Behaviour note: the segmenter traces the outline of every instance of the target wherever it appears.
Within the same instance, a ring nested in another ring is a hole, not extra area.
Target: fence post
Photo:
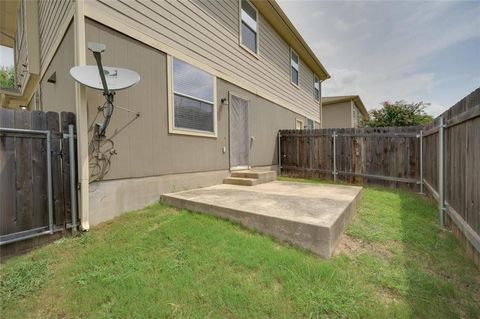
[[[278,166],[277,170],[278,172],[278,176],[282,175],[281,174],[281,133],[279,130],[278,135]]]
[[[49,234],[53,234],[54,227],[53,222],[53,197],[52,174],[52,163],[51,158],[52,154],[51,147],[51,133],[50,131],[46,131],[47,154],[47,186],[48,206],[48,210],[49,230]]]
[[[444,174],[444,159],[445,153],[444,146],[444,128],[445,128],[443,115],[439,119],[439,128],[438,133],[439,131],[438,145],[439,167],[438,177],[439,191],[439,222],[441,227],[445,226],[445,215],[444,217],[445,209],[445,194],[444,181],[445,183]]]
[[[74,132],[74,125],[69,124],[68,128],[69,148],[70,172],[70,182],[71,204],[72,212],[71,210],[72,217],[71,215],[72,221],[72,232],[76,234],[77,226],[77,198],[76,175],[76,169],[75,152],[74,139],[75,141]]]
[[[332,171],[333,176],[333,180],[336,181],[337,177],[336,160],[336,132],[335,129],[332,135],[333,139],[333,173]]]
[[[420,193],[423,194],[424,194],[424,189],[423,191],[424,186],[423,175],[423,130],[420,130],[419,135],[420,143]]]

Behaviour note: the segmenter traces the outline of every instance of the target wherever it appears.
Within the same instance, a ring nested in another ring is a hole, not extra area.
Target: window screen
[[[320,101],[320,83],[319,79],[315,74],[314,77],[314,98],[316,101]]]
[[[298,86],[299,83],[299,59],[297,54],[292,50],[291,51],[291,82]]]
[[[246,0],[241,0],[241,40],[242,44],[252,51],[252,52],[257,53],[257,13],[253,6]]]
[[[307,123],[306,128],[309,129],[314,129],[314,124],[313,120],[309,119],[307,119]]]
[[[201,131],[214,132],[214,77],[207,73],[183,61],[173,58],[173,71],[174,121],[175,128],[181,128]]]

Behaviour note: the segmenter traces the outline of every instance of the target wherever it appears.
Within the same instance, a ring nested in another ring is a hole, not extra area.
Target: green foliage
[[[7,67],[3,66],[1,67],[0,68],[0,88],[13,88],[15,85],[14,67],[13,66],[9,66]]]
[[[392,127],[415,126],[420,126],[428,124],[433,120],[432,116],[427,114],[424,110],[428,104],[423,102],[411,103],[407,103],[404,101],[397,101],[393,103],[387,101],[382,104],[382,108],[370,111],[370,119],[362,122],[362,126],[367,127]]]
[[[311,254],[215,217],[188,212],[157,204],[140,211],[129,213],[96,227],[79,237],[67,238],[22,256],[13,258],[0,266],[2,300],[0,311],[5,318],[300,318],[479,318],[480,304],[477,296],[480,278],[475,267],[465,256],[452,234],[443,231],[436,226],[436,206],[416,194],[388,189],[364,187],[361,206],[346,235],[355,248],[324,261]],[[319,182],[314,180],[298,180],[305,182]]]

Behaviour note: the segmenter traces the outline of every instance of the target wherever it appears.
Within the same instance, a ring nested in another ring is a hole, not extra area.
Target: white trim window
[[[299,58],[297,53],[291,48],[290,51],[290,58],[291,66],[290,70],[291,78],[291,83],[297,86],[299,86]]]
[[[254,54],[258,54],[258,12],[256,8],[247,0],[240,0],[240,42],[243,47],[250,51]]]
[[[320,81],[317,75],[314,75],[314,88],[313,86],[314,94],[314,99],[319,102],[320,100],[320,95],[321,97],[320,91],[321,93],[320,84],[321,86]]]
[[[295,128],[296,130],[300,130],[304,129],[304,121],[300,119],[297,118],[295,122]]]
[[[188,63],[174,57],[173,56],[171,64],[171,97],[172,103],[170,103],[170,132],[174,133],[205,136],[216,136],[215,80],[214,76]]]

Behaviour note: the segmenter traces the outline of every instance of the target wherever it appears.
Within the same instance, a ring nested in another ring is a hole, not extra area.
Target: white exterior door
[[[230,153],[230,170],[248,169],[250,167],[249,162],[250,140],[248,117],[248,113],[249,101],[238,96],[234,93],[230,92],[229,96],[229,119]]]

